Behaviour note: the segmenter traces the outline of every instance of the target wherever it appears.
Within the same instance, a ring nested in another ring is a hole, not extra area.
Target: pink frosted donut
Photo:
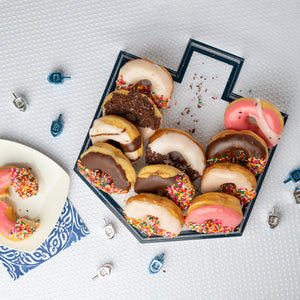
[[[230,103],[225,112],[224,119],[226,129],[237,130],[251,130],[264,139],[270,149],[277,144],[280,137],[284,126],[284,122],[280,112],[276,107],[267,101],[256,98],[240,98]]]
[[[186,214],[185,221],[185,226],[200,233],[227,233],[232,231],[241,223],[243,216],[239,200],[234,196],[222,193],[212,192],[210,193],[206,193],[199,196],[194,199]]]

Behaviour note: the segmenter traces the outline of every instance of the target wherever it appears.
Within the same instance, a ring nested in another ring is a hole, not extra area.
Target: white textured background
[[[157,1],[10,1],[0,0],[0,137],[23,143],[43,152],[63,166],[71,175],[71,186],[69,197],[91,232],[90,235],[49,261],[13,282],[4,267],[0,266],[0,299],[6,299],[116,299],[300,299],[300,268],[299,264],[300,244],[300,205],[295,204],[292,194],[294,183],[284,185],[282,181],[292,169],[300,167],[299,150],[300,146],[299,131],[300,47],[299,24],[300,4],[296,1]],[[75,174],[72,169],[120,49],[151,60],[176,70],[190,37],[245,58],[245,62],[234,92],[246,96],[250,88],[253,95],[270,101],[289,114],[289,119],[243,236],[236,238],[217,239],[143,245],[138,242]],[[164,272],[149,276],[147,269],[149,262],[163,251],[165,252]],[[71,75],[72,79],[59,86],[51,85],[46,80],[48,74],[58,69],[63,70],[66,75]],[[91,281],[96,269],[106,261],[115,264],[111,276],[103,280]],[[63,134],[54,140],[49,133],[51,122],[62,112],[65,125]],[[113,240],[106,240],[102,234],[102,217],[114,222],[118,236]],[[281,216],[280,225],[272,231],[266,224],[267,215],[275,204]],[[28,111],[21,113],[14,108],[12,92],[22,95],[29,101]]]

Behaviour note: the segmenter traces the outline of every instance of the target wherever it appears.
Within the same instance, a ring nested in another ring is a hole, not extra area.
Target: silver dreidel
[[[268,223],[269,227],[273,229],[274,228],[278,226],[279,222],[279,217],[276,213],[275,215],[275,207],[273,207],[272,212],[268,217]]]
[[[95,280],[99,278],[103,278],[110,275],[112,269],[112,265],[110,264],[106,264],[104,265],[97,270],[97,274],[91,279],[94,280]]]
[[[105,226],[103,230],[107,238],[110,239],[114,238],[115,235],[115,231],[111,223],[107,223],[106,219],[104,219]]]
[[[18,98],[14,92],[13,95],[16,98],[13,101],[14,104],[17,109],[21,111],[25,111],[27,107],[27,101],[23,98],[19,96]]]

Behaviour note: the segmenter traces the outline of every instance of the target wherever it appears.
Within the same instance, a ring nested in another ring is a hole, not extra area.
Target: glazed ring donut
[[[184,131],[177,129],[167,128],[157,130],[150,140],[145,150],[146,156],[146,164],[166,164],[171,165],[186,173],[192,181],[193,181],[201,176],[206,165],[205,152],[201,144]]]
[[[139,132],[135,126],[130,122],[120,116],[108,115],[95,120],[89,132],[91,139],[92,143],[95,144],[98,142],[106,142],[111,140],[115,141],[119,143],[124,153],[130,161],[134,162],[139,160],[143,154],[143,141],[141,136]]]
[[[207,162],[209,166],[216,163],[223,162],[227,162],[236,163],[243,166],[251,171],[255,176],[262,172],[266,164],[268,157],[268,148],[264,140],[253,132],[248,130],[239,131],[231,130],[226,130],[219,133],[212,138],[207,148],[206,152]]]
[[[155,235],[167,237],[174,237],[181,233],[184,222],[183,214],[180,208],[170,199],[149,193],[141,193],[132,197],[127,200],[124,212],[127,222],[149,236]]]
[[[0,234],[7,239],[16,242],[18,242],[28,238],[36,231],[39,226],[39,221],[31,220],[27,218],[21,217],[23,218],[17,216],[14,210],[8,203],[7,199],[3,197],[0,201]]]
[[[77,163],[78,170],[90,183],[106,193],[115,194],[122,194],[127,193],[134,186],[136,178],[136,174],[132,165],[126,156],[122,152],[122,151],[107,143],[97,143],[89,148],[80,156],[80,158]]]
[[[19,168],[11,166],[0,167],[0,196],[8,196],[8,189],[11,185],[23,200],[37,194],[39,189],[39,185],[36,177],[32,175],[30,167],[27,171],[25,168]]]
[[[194,195],[195,191],[193,186],[188,176],[184,173],[174,167],[166,165],[159,164],[153,165],[145,166],[139,171],[134,188],[136,193],[146,192],[158,194],[162,196],[166,197],[172,200],[183,210],[189,207]]]
[[[240,205],[239,200],[235,197],[231,195],[220,193],[213,192],[200,195],[193,200],[191,205],[188,210],[185,219],[185,226],[200,233],[227,233],[232,231],[241,223],[243,216]]]
[[[226,129],[239,130],[250,130],[254,132],[264,139],[268,147],[270,148],[278,144],[278,142],[284,127],[284,122],[281,114],[279,110],[273,105],[267,101],[256,98],[239,98],[228,105],[228,106],[225,112],[224,119]]]
[[[162,115],[154,104],[152,100],[145,95],[139,92],[129,91],[123,90],[119,90],[111,93],[105,98],[103,105],[103,115],[117,115],[122,117],[126,119],[135,125],[141,133],[144,140],[145,140],[152,136],[155,131],[161,126],[162,120]]]
[[[247,203],[256,196],[256,189],[257,183],[254,174],[245,168],[237,164],[229,163],[219,163],[209,167],[205,170],[201,179],[201,192],[203,193],[220,191],[221,192],[233,195],[240,199],[241,203]]]
[[[116,84],[116,89],[139,90],[148,95],[155,103],[158,108],[166,108],[170,101],[173,91],[173,81],[172,77],[166,69],[156,64],[152,61],[147,59],[135,59],[125,63],[120,70]]]

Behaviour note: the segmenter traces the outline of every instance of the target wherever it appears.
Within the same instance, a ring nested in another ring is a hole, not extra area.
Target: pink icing
[[[8,236],[10,236],[10,234],[13,227],[14,229],[15,223],[14,221],[10,221],[5,214],[6,208],[9,206],[0,200],[0,231],[3,235]]]
[[[10,177],[10,170],[12,169],[0,169],[0,194],[4,193],[3,192],[3,189],[9,185],[11,184]]]
[[[242,216],[235,211],[231,209],[225,208],[224,206],[218,205],[209,205],[201,207],[200,207],[193,210],[188,214],[185,220],[187,222],[192,222],[196,224],[203,224],[207,221],[209,220],[216,219],[220,220],[224,226],[235,228],[239,225],[241,221],[243,216]]]
[[[241,101],[234,104],[227,109],[225,113],[224,120],[226,129],[231,130],[250,130],[257,134],[264,139],[268,146],[270,148],[276,145],[276,142],[270,142],[268,138],[263,131],[259,126],[259,124],[263,123],[259,115],[258,109],[255,101],[245,100],[247,101]],[[262,113],[267,124],[270,129],[279,137],[282,129],[277,114],[271,109],[267,108],[263,108]],[[249,117],[254,118],[256,122],[249,122]]]

